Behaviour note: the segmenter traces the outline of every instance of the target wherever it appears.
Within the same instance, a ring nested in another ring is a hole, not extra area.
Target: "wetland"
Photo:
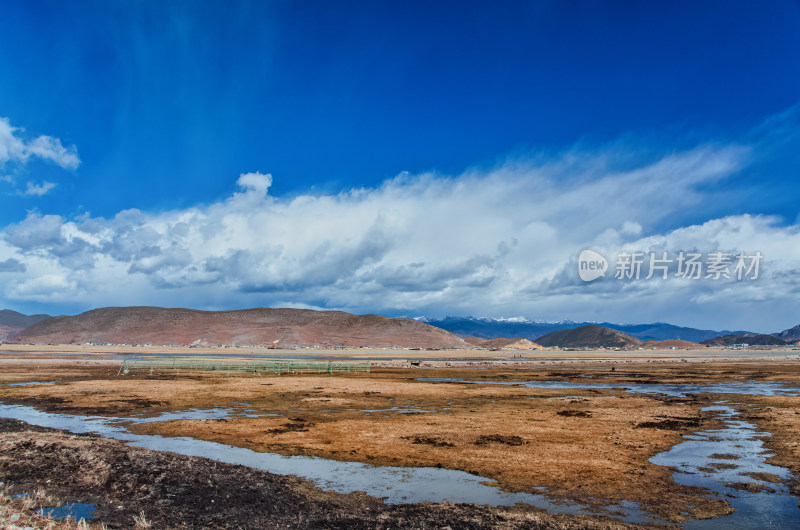
[[[779,361],[717,361],[702,363],[566,363],[555,366],[408,369],[376,368],[372,373],[264,376],[219,374],[119,375],[117,364],[4,363],[0,383],[0,416],[16,425],[1,432],[0,478],[15,495],[45,483],[63,503],[90,503],[97,508],[92,521],[128,526],[139,513],[168,527],[181,525],[160,511],[152,512],[154,494],[167,506],[186,501],[186,495],[154,493],[158,480],[180,480],[183,472],[157,473],[131,465],[124,473],[142,474],[134,480],[143,493],[137,502],[126,501],[120,510],[104,494],[74,496],[75,479],[44,478],[48,470],[70,467],[41,464],[33,455],[79,459],[78,454],[100,452],[90,462],[113,469],[139,458],[174,459],[177,467],[228,469],[234,474],[263,473],[312,504],[332,501],[338,508],[302,509],[302,522],[291,510],[258,516],[297,527],[331,526],[334,515],[371,528],[384,519],[387,527],[436,527],[442,510],[451,514],[454,526],[533,527],[682,524],[687,527],[748,524],[782,527],[800,522],[797,498],[800,372],[797,362]],[[169,512],[192,526],[220,526],[219,520],[205,519],[207,506],[231,514],[207,498],[199,514],[191,515],[191,506]],[[249,495],[212,478],[213,490],[228,499]],[[183,488],[198,482],[187,470]]]

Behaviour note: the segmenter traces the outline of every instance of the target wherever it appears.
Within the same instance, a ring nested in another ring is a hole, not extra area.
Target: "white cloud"
[[[657,283],[580,285],[573,267],[579,250],[590,246],[609,252],[631,244],[644,251],[663,247],[672,250],[719,247],[762,250],[766,258],[761,294],[780,308],[796,308],[797,268],[800,237],[796,226],[781,226],[776,218],[737,215],[681,227],[685,215],[711,198],[702,188],[739,170],[746,162],[748,150],[735,147],[701,147],[624,169],[615,168],[613,153],[572,153],[550,162],[515,161],[488,171],[475,170],[456,177],[403,174],[376,188],[355,189],[336,194],[276,198],[268,195],[273,177],[259,173],[241,174],[237,183],[244,191],[207,206],[157,213],[126,210],[109,219],[86,216],[72,220],[34,212],[0,232],[7,253],[26,267],[27,273],[6,280],[5,297],[16,300],[82,300],[87,306],[147,304],[212,308],[265,305],[338,308],[355,311],[493,314],[521,313],[536,318],[663,320],[709,326],[743,312],[753,295],[729,285],[670,285],[668,289]]]
[[[60,140],[52,137],[42,135],[27,144],[27,152],[31,155],[47,160],[51,160],[63,168],[68,169],[76,169],[80,163],[75,146],[68,148],[63,147]]]
[[[31,182],[28,182],[24,194],[30,196],[42,196],[46,194],[58,185],[51,182],[45,181],[40,185],[36,185]]]
[[[11,126],[9,119],[0,117],[0,169],[8,162],[15,162],[23,165],[27,163],[31,157],[36,157],[53,162],[65,169],[74,169],[79,166],[80,160],[75,146],[64,147],[59,138],[43,135],[27,142],[18,135],[23,129]]]
[[[267,192],[272,183],[272,178],[271,174],[263,174],[256,172],[252,173],[241,174],[237,182],[239,186],[246,189],[257,193],[260,195],[266,195]]]
[[[64,301],[69,301],[77,292],[75,281],[67,279],[65,275],[55,274],[47,274],[42,276],[30,278],[20,282],[13,283],[7,293],[10,298],[17,299],[40,302]]]

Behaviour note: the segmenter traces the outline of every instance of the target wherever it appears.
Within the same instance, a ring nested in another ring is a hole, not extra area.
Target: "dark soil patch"
[[[745,472],[739,474],[750,477],[760,481],[773,483],[778,484],[785,482],[781,477],[771,473],[761,472]]]
[[[442,440],[433,437],[421,436],[406,436],[401,439],[407,439],[412,440],[410,443],[420,445],[429,445],[437,447],[454,447],[455,444]]]
[[[55,405],[62,404],[66,402],[65,398],[55,397],[22,398],[4,397],[2,402],[10,404],[18,404],[35,406],[40,405]]]
[[[289,418],[290,421],[281,425],[279,428],[269,429],[265,433],[274,434],[281,434],[291,432],[307,432],[310,427],[314,425],[313,423],[307,423],[301,418]]]
[[[507,436],[498,434],[494,434],[490,435],[480,435],[473,445],[487,445],[491,443],[497,443],[512,446],[519,446],[527,443],[524,439],[518,436],[512,435]]]
[[[557,412],[557,415],[568,417],[592,417],[592,413],[588,411],[564,410]]]
[[[700,422],[696,419],[671,418],[657,421],[650,421],[642,422],[636,425],[636,428],[649,428],[680,431],[700,427]]]
[[[715,453],[710,455],[710,458],[716,459],[731,460],[735,460],[740,459],[740,457],[734,454],[726,453]]]
[[[144,399],[135,398],[129,399],[114,400],[115,403],[123,403],[131,405],[137,408],[149,408],[161,406],[170,404],[168,401],[160,401],[150,400]]]
[[[546,375],[550,378],[566,378],[570,379],[580,377],[584,374],[572,372],[556,371],[551,371]]]
[[[762,492],[773,493],[777,490],[768,486],[754,483],[744,482],[737,482],[733,483],[727,483],[723,485],[733,489],[747,491],[753,493],[760,493]]]
[[[54,429],[38,426],[30,425],[25,422],[18,420],[7,418],[0,418],[0,433],[8,433],[23,432],[27,431],[32,432],[59,432]]]

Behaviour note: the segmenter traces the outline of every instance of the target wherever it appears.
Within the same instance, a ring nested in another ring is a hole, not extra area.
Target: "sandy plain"
[[[468,471],[489,478],[507,491],[545,491],[554,499],[572,499],[601,510],[624,500],[633,501],[659,519],[672,522],[723,515],[731,510],[726,500],[701,489],[676,485],[670,469],[650,463],[648,459],[680,442],[683,435],[714,427],[718,422],[710,413],[699,410],[726,395],[699,395],[682,398],[629,393],[621,389],[535,389],[512,385],[464,384],[419,380],[438,377],[493,381],[584,381],[588,378],[606,383],[707,383],[749,381],[800,382],[800,364],[791,352],[747,352],[732,352],[734,359],[710,359],[707,351],[642,353],[604,352],[602,363],[589,352],[523,352],[524,358],[511,357],[519,352],[477,352],[476,358],[450,356],[452,352],[409,352],[430,360],[427,368],[394,368],[375,364],[370,374],[266,376],[211,374],[159,375],[118,375],[119,360],[104,359],[104,352],[83,352],[82,360],[59,361],[40,349],[26,354],[23,363],[15,353],[0,354],[0,384],[25,381],[69,381],[58,385],[0,386],[0,402],[33,405],[42,410],[97,415],[121,416],[218,407],[245,409],[257,417],[236,416],[218,420],[183,420],[138,424],[135,433],[190,437],[287,455],[308,455],[380,465],[431,466]],[[776,453],[771,462],[787,467],[800,477],[800,397],[727,396],[741,404],[744,417],[772,434],[766,444]],[[389,366],[398,355],[392,351],[385,360]],[[798,482],[789,485],[797,496]],[[341,356],[357,356],[351,350]]]
[[[699,362],[715,360],[774,359],[791,359],[800,360],[800,347],[755,347],[744,349],[713,347],[693,349],[649,349],[622,351],[608,350],[566,351],[557,348],[547,348],[532,350],[447,349],[443,350],[374,348],[342,349],[309,348],[283,349],[248,347],[215,347],[103,345],[93,346],[82,344],[54,345],[1,343],[0,348],[0,360],[53,359],[123,359],[129,357],[149,357],[179,356],[183,358],[246,358],[256,356],[266,358],[309,358],[340,359],[345,358],[382,360],[448,360],[455,361],[474,360],[564,362],[597,361],[622,362],[652,362],[656,361]]]

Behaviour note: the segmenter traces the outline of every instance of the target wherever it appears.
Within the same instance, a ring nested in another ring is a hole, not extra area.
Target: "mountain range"
[[[742,334],[731,334],[725,335],[704,341],[704,344],[715,346],[728,346],[736,344],[747,344],[751,346],[760,345],[784,345],[791,344],[796,341],[785,340],[778,337],[774,333],[773,335],[750,333],[744,333]]]
[[[609,323],[561,321],[557,322],[542,322],[528,320],[520,317],[511,319],[494,319],[479,317],[447,317],[440,319],[423,318],[421,320],[429,324],[462,336],[473,336],[486,339],[518,337],[536,341],[543,336],[556,331],[578,328],[589,325],[595,325],[620,331],[643,341],[654,340],[658,341],[676,339],[699,343],[723,335],[748,333],[745,331],[732,331],[726,330],[718,331],[676,326],[661,322],[649,324],[619,324]]]
[[[26,315],[10,310],[0,310],[0,341],[65,344],[74,343],[154,344],[263,345],[286,348],[296,345],[402,347],[413,347],[443,349],[475,346],[494,348],[515,344],[524,339],[546,346],[571,347],[700,347],[700,343],[720,346],[736,344],[780,345],[800,341],[800,325],[780,332],[767,335],[740,331],[716,331],[677,326],[665,323],[637,324],[590,323],[569,321],[551,322],[532,321],[522,317],[499,319],[467,317],[423,318],[393,318],[377,315],[358,315],[337,311],[259,308],[234,311],[206,311],[152,307],[112,307],[92,310],[75,316]]]

